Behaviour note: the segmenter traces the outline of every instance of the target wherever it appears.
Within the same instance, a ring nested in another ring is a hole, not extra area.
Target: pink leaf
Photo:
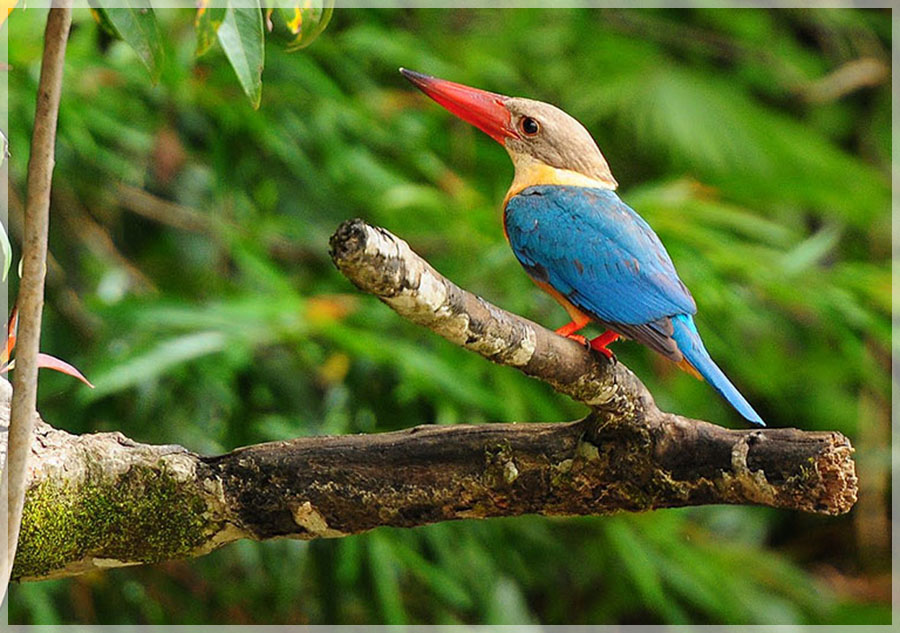
[[[49,368],[76,378],[91,388],[94,388],[94,385],[88,381],[86,377],[77,369],[73,366],[66,362],[53,356],[43,353],[38,353],[37,358],[37,366],[43,368]]]

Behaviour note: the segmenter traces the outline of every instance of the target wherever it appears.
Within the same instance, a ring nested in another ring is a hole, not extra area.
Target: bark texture
[[[600,514],[702,504],[755,504],[827,514],[846,513],[855,502],[857,481],[850,442],[837,432],[805,432],[794,429],[733,430],[659,411],[643,384],[626,368],[526,320],[495,307],[450,283],[390,233],[359,221],[345,222],[332,239],[333,257],[340,270],[359,287],[378,296],[400,314],[494,361],[515,367],[592,406],[592,413],[583,420],[567,423],[425,426],[384,434],[304,438],[245,447],[220,456],[203,457],[176,446],[146,446],[114,433],[73,436],[40,422],[35,435],[20,548],[13,576],[21,580],[78,574],[90,569],[196,556],[237,539],[342,537],[382,526],[409,527],[448,520],[528,514],[559,515]],[[0,381],[0,406],[9,402],[9,385]],[[8,404],[0,407],[0,422],[8,421]]]

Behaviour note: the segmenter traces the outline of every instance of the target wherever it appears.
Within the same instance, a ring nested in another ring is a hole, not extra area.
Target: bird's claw
[[[607,360],[616,361],[613,351],[607,348],[608,340],[604,341],[602,336],[589,341],[585,336],[577,334],[571,334],[563,336],[584,346],[587,350],[591,351],[591,350],[601,353]]]
[[[601,354],[607,359],[611,361],[615,361],[616,359],[614,352],[604,346],[600,345],[594,345],[593,340],[589,345],[589,349],[593,350]]]
[[[591,346],[589,341],[583,335],[575,334],[569,334],[564,337],[574,341],[590,349]]]
[[[611,330],[607,330],[605,333],[595,338],[590,341],[590,348],[602,354],[609,360],[614,360],[614,353],[606,347],[608,345],[616,340],[620,337],[617,333]]]

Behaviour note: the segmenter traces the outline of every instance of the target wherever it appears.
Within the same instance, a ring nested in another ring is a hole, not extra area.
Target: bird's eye
[[[519,125],[521,132],[527,136],[535,136],[540,130],[540,126],[537,120],[531,117],[523,117],[520,121]]]

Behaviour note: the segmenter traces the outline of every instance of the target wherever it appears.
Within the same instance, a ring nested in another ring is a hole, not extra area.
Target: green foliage
[[[403,66],[483,88],[555,102],[585,123],[598,141],[621,185],[620,193],[658,232],[699,304],[698,325],[712,354],[771,425],[843,431],[855,441],[859,460],[869,460],[875,502],[890,465],[876,439],[890,406],[891,292],[890,243],[891,96],[889,83],[861,87],[834,101],[812,102],[805,91],[847,62],[865,56],[890,62],[890,14],[882,11],[832,10],[477,10],[339,10],[312,47],[287,55],[286,13],[275,12],[265,51],[265,96],[256,112],[245,107],[227,46],[211,46],[224,3],[195,25],[196,11],[157,11],[162,54],[155,88],[128,45],[103,37],[87,12],[75,11],[60,118],[51,248],[60,268],[51,274],[42,349],[71,361],[98,383],[93,393],[67,378],[42,376],[40,408],[47,420],[75,432],[118,430],[141,441],[182,444],[205,454],[299,435],[376,432],[416,425],[573,419],[585,411],[539,383],[489,363],[401,320],[381,303],[357,293],[332,267],[326,239],[341,221],[356,215],[395,231],[455,282],[538,322],[557,328],[566,315],[526,278],[504,242],[498,212],[513,170],[501,148],[412,90],[395,70]],[[10,621],[51,624],[76,622],[719,623],[740,624],[885,623],[890,617],[883,565],[862,558],[858,517],[821,518],[744,507],[662,511],[645,515],[575,519],[520,518],[382,531],[333,541],[240,543],[197,560],[11,588]],[[44,12],[33,8],[10,15],[10,191],[23,192]],[[727,424],[741,423],[709,388],[627,341],[615,353],[647,383],[662,408]],[[238,42],[245,27],[261,47],[265,17],[235,22]],[[250,94],[258,96],[257,60],[246,55]],[[122,186],[148,191],[168,205],[126,196]]]
[[[262,9],[258,1],[234,4],[229,0],[201,0],[194,21],[197,39],[196,56],[203,55],[218,39],[244,91],[255,110],[259,106],[261,98],[265,35],[263,30]],[[90,0],[92,15],[105,32],[128,43],[148,69],[154,84],[159,78],[163,52],[157,21],[152,8],[120,3],[111,5],[105,0]],[[294,51],[307,47],[324,31],[333,13],[333,0],[324,0],[323,4],[306,0],[302,5],[298,2],[285,2],[273,9],[266,9],[266,21],[270,33],[278,25],[278,36],[282,37],[282,28],[289,36],[285,50]],[[277,15],[278,20],[272,21],[273,13]],[[0,155],[5,146],[0,143]]]
[[[249,8],[239,8],[228,5],[225,9],[223,20],[217,31],[217,37],[237,76],[244,91],[250,99],[254,108],[258,108],[261,100],[262,82],[261,78],[264,62],[264,35],[261,9],[258,4]]]
[[[149,71],[154,83],[158,81],[163,60],[161,38],[153,9],[130,1],[117,0],[111,3],[104,0],[91,0],[92,9],[99,23],[129,44]]]

